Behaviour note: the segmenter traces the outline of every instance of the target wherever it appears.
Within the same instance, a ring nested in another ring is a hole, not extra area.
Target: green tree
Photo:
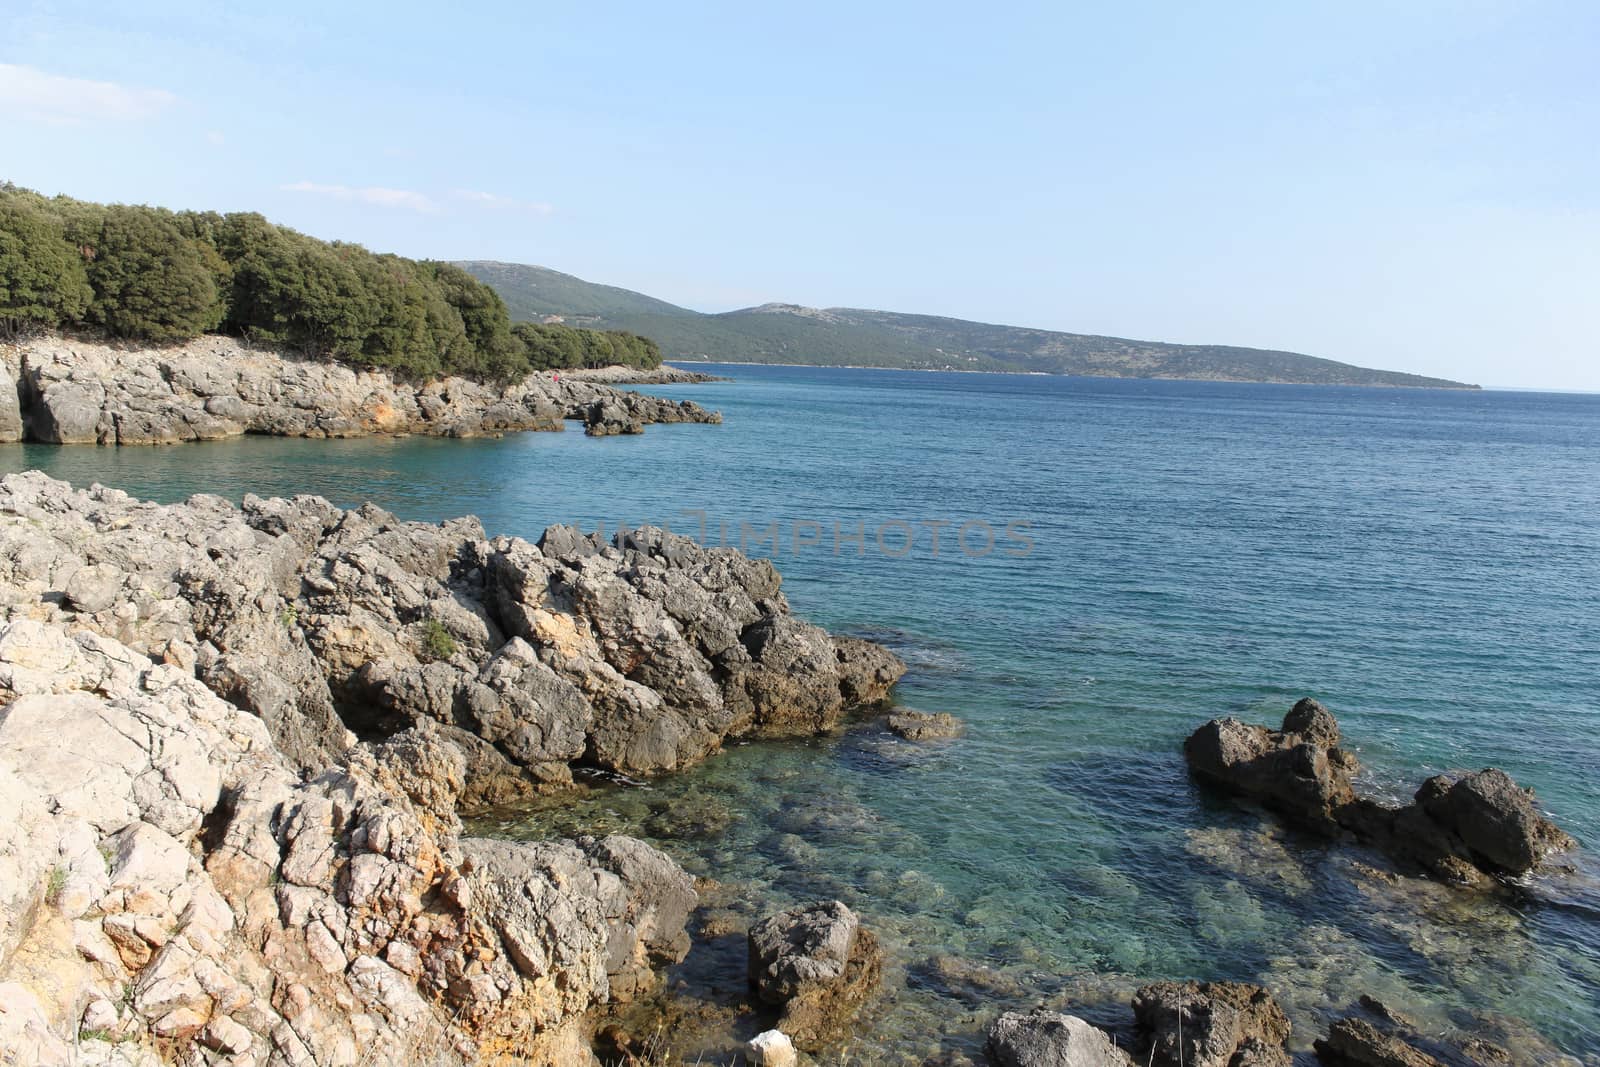
[[[19,197],[7,196],[0,200],[0,330],[11,336],[25,329],[77,323],[87,309],[92,294],[82,259],[67,241],[61,222],[42,208]]]
[[[521,346],[511,332],[511,324],[505,303],[495,291],[451,263],[432,261],[427,264],[443,297],[460,314],[472,352],[471,363],[466,369],[483,377],[502,379],[520,376],[530,369]]]
[[[116,336],[166,340],[185,340],[217,327],[223,319],[224,305],[200,242],[185,238],[167,211],[118,205],[107,208],[99,237],[88,266],[88,278],[95,292],[88,317]]]

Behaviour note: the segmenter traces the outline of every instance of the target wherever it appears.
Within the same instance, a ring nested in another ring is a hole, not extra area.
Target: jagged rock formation
[[[1315,700],[1303,699],[1293,707],[1279,732],[1229,719],[1213,720],[1200,727],[1185,743],[1185,755],[1193,774],[1206,782],[1256,800],[1307,827],[1330,835],[1347,831],[1438,878],[1465,885],[1490,885],[1497,877],[1522,875],[1542,864],[1549,855],[1576,846],[1576,842],[1541,814],[1530,791],[1521,788],[1501,770],[1489,768],[1460,777],[1436,776],[1423,783],[1411,804],[1395,807],[1356,794],[1352,780],[1359,767],[1354,755],[1341,748],[1339,727],[1333,716]]]
[[[156,1063],[325,1066],[385,1062],[470,1063],[507,1052],[532,1065],[590,1063],[583,1014],[649,990],[655,964],[683,956],[694,885],[669,858],[628,837],[524,844],[461,838],[456,809],[569,780],[571,761],[645,774],[702,759],[731,734],[785,735],[827,728],[854,705],[882,700],[904,668],[882,648],[830,635],[791,616],[771,564],[646,530],[609,544],[555,527],[539,543],[486,538],[475,519],[412,525],[370,506],[345,512],[316,497],[231,503],[204,495],[167,507],[26,473],[0,479],[0,811],[0,1046],[18,1063]]]
[[[84,339],[47,335],[0,347],[0,441],[32,440],[46,443],[124,445],[213,440],[249,433],[281,436],[350,437],[394,432],[466,437],[521,430],[561,430],[565,419],[581,419],[593,434],[639,433],[647,423],[720,422],[721,416],[690,402],[651,397],[568,375],[534,374],[519,382],[496,386],[453,377],[426,383],[409,383],[380,371],[359,371],[341,364],[289,357],[274,351],[249,348],[237,339],[210,335],[168,348],[121,347]]]
[[[859,1011],[875,992],[881,979],[882,953],[875,936],[862,926],[854,912],[838,900],[798,906],[769,916],[753,926],[748,933],[750,980],[761,1000],[784,1008],[777,1026],[799,1049],[816,1052],[847,1035]]]
[[[9,815],[0,838],[0,1043],[17,1064],[154,1063],[152,1048],[183,1064],[344,1064],[383,1062],[471,1063],[498,1042],[515,1040],[538,1063],[543,1050],[571,1049],[571,1025],[584,1010],[650,985],[652,960],[680,958],[687,946],[683,927],[696,898],[690,880],[671,860],[637,841],[623,838],[529,845],[459,839],[453,808],[462,782],[460,758],[433,733],[419,730],[355,754],[346,765],[304,780],[277,754],[262,721],[216,696],[178,666],[156,663],[103,635],[30,620],[0,624],[0,791]]]
[[[640,775],[676,769],[706,757],[731,735],[796,736],[829,729],[850,707],[882,701],[905,668],[890,653],[863,641],[833,636],[790,615],[772,564],[651,530],[636,531],[610,546],[569,528],[551,528],[537,546],[516,538],[487,539],[474,518],[433,525],[403,522],[373,506],[343,512],[319,498],[245,499],[242,509],[204,495],[170,507],[141,502],[113,489],[79,490],[30,472],[0,480],[0,603],[8,612],[89,627],[143,653],[192,671],[217,693],[261,717],[285,758],[308,772],[337,761],[356,735],[377,739],[425,724],[464,757],[468,800],[489,802],[568,780],[574,761]]]

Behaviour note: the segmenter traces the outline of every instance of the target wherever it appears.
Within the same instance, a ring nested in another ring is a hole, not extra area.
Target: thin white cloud
[[[55,75],[28,66],[0,63],[0,111],[23,118],[46,122],[137,121],[151,118],[178,102],[178,96],[164,90],[128,86],[115,83]]]
[[[458,189],[451,192],[452,199],[495,210],[522,212],[540,215],[550,215],[554,209],[550,203],[535,201],[526,201],[515,198],[477,190]]]
[[[211,130],[206,132],[206,138],[209,143],[216,146],[223,146],[226,142],[226,137],[223,132],[216,130]]]
[[[432,212],[437,210],[437,205],[426,195],[415,191],[374,186],[360,187],[299,181],[279,186],[284,191],[305,193],[384,207],[397,208],[421,212]]]

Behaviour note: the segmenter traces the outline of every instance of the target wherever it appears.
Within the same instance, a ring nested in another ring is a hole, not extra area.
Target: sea
[[[743,1015],[743,923],[788,903],[837,897],[859,912],[887,948],[886,990],[847,1053],[851,1064],[978,1063],[983,1028],[1000,1009],[1049,1003],[1126,1031],[1132,989],[1159,978],[1234,979],[1265,984],[1289,1011],[1299,1052],[1366,994],[1438,1036],[1480,1034],[1539,1059],[1600,1063],[1600,491],[1600,395],[1356,388],[696,364],[733,381],[647,388],[722,410],[723,425],[651,426],[643,436],[591,439],[576,430],[463,441],[408,437],[329,441],[259,438],[159,448],[0,446],[0,471],[36,468],[78,484],[105,483],[151,499],[316,493],[346,507],[370,500],[408,520],[478,514],[489,532],[536,538],[550,523],[613,531],[650,524],[773,558],[795,611],[824,626],[888,643],[910,664],[897,703],[962,719],[964,737],[920,744],[898,739],[870,715],[825,738],[732,745],[697,768],[652,782],[595,778],[582,792],[477,818],[474,831],[512,837],[625,831],[653,842],[702,879],[706,936],[668,978],[680,1013],[671,1037],[686,1062],[715,1062],[764,1021]],[[1429,775],[1496,765],[1536,791],[1542,808],[1584,844],[1563,866],[1491,897],[1397,876],[1378,855],[1285,829],[1277,819],[1195,785],[1184,770],[1182,741],[1205,720],[1226,715],[1274,726],[1300,696],[1314,696],[1337,715],[1367,792],[1402,801]]]

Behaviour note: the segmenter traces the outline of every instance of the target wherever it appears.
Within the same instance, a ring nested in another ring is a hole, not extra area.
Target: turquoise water
[[[737,382],[653,389],[723,409],[724,426],[653,427],[638,439],[536,433],[489,441],[256,439],[159,449],[0,447],[0,469],[34,466],[81,484],[96,480],[165,501],[194,492],[320,493],[346,506],[369,498],[409,519],[478,513],[491,532],[535,536],[547,523],[662,523],[693,533],[704,511],[711,535],[780,524],[778,562],[795,609],[821,623],[888,641],[911,663],[899,700],[964,718],[964,739],[922,747],[894,740],[873,722],[813,743],[738,745],[697,770],[644,788],[611,786],[539,811],[501,814],[486,826],[511,835],[614,828],[645,835],[724,888],[710,895],[717,909],[741,917],[789,900],[836,895],[861,910],[892,950],[891,991],[859,1051],[895,1063],[967,1052],[997,1005],[1046,1000],[1109,1008],[1140,980],[1174,976],[1260,980],[1288,1003],[1302,1047],[1361,992],[1372,992],[1436,1030],[1540,1031],[1565,1052],[1600,1064],[1600,896],[1587,852],[1578,875],[1541,880],[1513,905],[1379,876],[1376,857],[1324,846],[1195,789],[1182,770],[1180,742],[1202,720],[1228,714],[1274,724],[1297,696],[1314,694],[1337,713],[1372,790],[1400,796],[1434,772],[1496,764],[1538,790],[1546,809],[1590,848],[1600,839],[1600,396],[1412,391],[736,367]],[[736,937],[694,953],[678,975],[692,994],[723,1004],[739,987]],[[990,555],[966,556],[952,545],[957,526],[980,520],[1000,534]],[[898,551],[906,523],[946,520],[937,557],[926,526],[903,558],[878,550],[874,530]],[[794,550],[796,522],[817,522],[822,544]],[[1026,555],[1000,532],[1025,522]],[[832,537],[866,527],[865,551]]]

